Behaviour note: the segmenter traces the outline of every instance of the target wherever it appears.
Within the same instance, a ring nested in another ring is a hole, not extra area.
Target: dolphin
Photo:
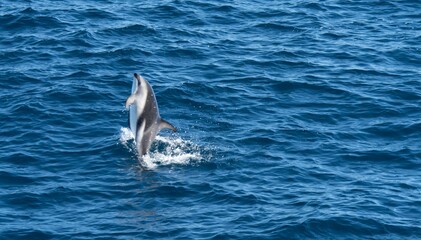
[[[174,133],[177,129],[171,124],[160,117],[158,106],[153,89],[149,83],[143,77],[136,73],[134,75],[132,90],[132,94],[127,99],[125,105],[126,109],[129,109],[129,126],[135,138],[136,147],[140,156],[145,155],[149,150],[151,144],[154,140],[159,131],[165,128],[171,129]]]

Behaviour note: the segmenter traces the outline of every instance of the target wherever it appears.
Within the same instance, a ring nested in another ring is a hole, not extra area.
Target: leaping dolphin
[[[129,126],[135,137],[136,148],[141,157],[148,152],[151,144],[160,130],[164,128],[170,129],[176,133],[176,128],[171,124],[160,117],[158,106],[153,89],[149,83],[141,76],[135,72],[132,87],[132,94],[127,99],[125,105],[126,109],[130,108],[129,111]]]

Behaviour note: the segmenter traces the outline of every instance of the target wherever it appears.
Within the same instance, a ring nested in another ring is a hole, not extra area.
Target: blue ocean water
[[[421,239],[421,4],[419,0],[383,1],[241,1],[237,0],[93,1],[1,0],[0,5],[0,223],[0,239]],[[154,87],[162,116],[178,128],[178,134],[162,131],[152,146],[150,155],[139,161],[128,126],[124,103],[131,90],[132,77],[135,72],[142,74]]]

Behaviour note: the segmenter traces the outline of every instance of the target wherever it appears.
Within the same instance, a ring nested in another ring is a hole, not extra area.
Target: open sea
[[[0,0],[0,239],[94,239],[417,239],[421,238],[421,0],[370,1],[172,0],[155,1],[83,0]],[[138,156],[128,124],[128,112],[123,105],[131,92],[134,72],[145,77],[154,88],[162,117],[177,127],[178,133],[162,130],[152,145],[150,153],[142,159]]]

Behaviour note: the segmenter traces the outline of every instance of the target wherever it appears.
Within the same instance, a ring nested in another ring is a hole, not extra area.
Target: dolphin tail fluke
[[[132,105],[134,102],[136,98],[135,94],[133,94],[129,96],[126,101],[125,106],[127,110],[131,104]]]
[[[172,130],[174,132],[176,132],[177,131],[175,127],[171,124],[165,120],[164,119],[160,119],[159,128],[160,130],[166,128]]]

